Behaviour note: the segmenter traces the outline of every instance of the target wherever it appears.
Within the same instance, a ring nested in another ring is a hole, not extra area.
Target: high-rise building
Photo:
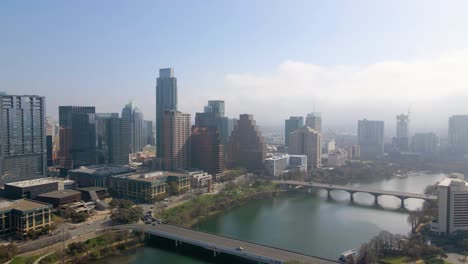
[[[122,113],[122,118],[128,122],[129,126],[129,143],[130,141],[129,147],[131,153],[135,153],[141,151],[145,145],[144,130],[143,124],[144,122],[143,115],[141,111],[134,101],[132,100],[123,108]]]
[[[289,137],[290,133],[304,126],[304,121],[303,117],[297,116],[291,116],[290,118],[285,120],[285,135],[284,137],[286,146],[289,146]]]
[[[317,168],[321,167],[321,133],[307,126],[303,126],[303,127],[289,134],[289,142],[288,153],[296,155],[307,155],[308,168]]]
[[[130,138],[129,133],[129,124],[127,120],[119,117],[118,113],[96,113],[97,133],[97,142],[98,164],[128,165],[129,159],[129,142]]]
[[[200,169],[210,174],[214,177],[216,177],[222,173],[224,169],[224,153],[219,131],[216,127],[206,127],[192,126],[191,141],[191,156],[192,168]]]
[[[240,117],[231,134],[228,146],[227,157],[228,163],[230,167],[243,167],[250,171],[253,171],[262,169],[264,160],[266,155],[266,150],[264,140],[258,127],[257,127],[252,115],[245,114],[241,114]]]
[[[145,145],[155,146],[155,140],[153,126],[153,122],[151,121],[145,120],[147,121],[144,121],[145,140],[146,141]]]
[[[437,154],[439,150],[439,140],[438,136],[434,133],[415,133],[412,139],[412,145],[413,151],[419,153],[424,156],[433,156]]]
[[[468,115],[454,115],[449,118],[449,144],[452,151],[459,153],[464,154],[468,152]]]
[[[67,106],[59,106],[60,148],[59,154],[60,166],[63,169],[70,169],[82,166],[93,165],[97,163],[96,132],[95,107]]]
[[[311,112],[313,113],[309,113],[306,118],[306,126],[307,126],[320,133],[322,132],[322,118],[321,113],[317,112]]]
[[[162,135],[164,140],[162,143],[162,153],[161,151],[163,166],[164,170],[185,170],[190,168],[191,162],[191,156],[190,131],[191,133],[190,115],[173,110],[165,110],[163,117],[163,128]]]
[[[32,95],[8,95],[4,93],[0,95],[0,184],[15,181],[39,178],[46,176],[47,159],[46,154],[45,108],[45,98],[40,96]]]
[[[397,122],[397,127],[396,136],[393,141],[395,141],[393,143],[394,147],[400,151],[408,151],[409,149],[410,142],[409,141],[410,136],[409,127],[409,115],[401,114],[396,116]]]
[[[468,216],[466,207],[468,203],[468,183],[464,179],[464,175],[455,173],[450,175],[440,182],[437,187],[438,191],[438,218],[431,223],[431,231],[444,235],[449,235],[459,231],[464,232],[468,231]]]
[[[360,155],[361,159],[368,160],[373,160],[383,156],[384,152],[384,121],[374,121],[365,119],[358,121],[358,143],[360,150]]]
[[[225,116],[225,104],[223,100],[209,100],[208,103],[208,105],[204,107],[204,111],[205,113],[210,112],[212,112],[219,113],[220,118]]]
[[[162,145],[164,141],[163,136],[163,116],[165,110],[177,110],[177,105],[178,101],[177,94],[177,80],[174,76],[174,70],[171,68],[159,69],[159,77],[157,78],[156,91],[156,148],[158,157],[162,157]]]

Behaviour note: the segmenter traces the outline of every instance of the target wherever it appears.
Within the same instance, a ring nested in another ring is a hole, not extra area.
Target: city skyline
[[[161,2],[142,2],[137,7],[124,2],[116,2],[112,11],[96,11],[103,3],[86,2],[67,5],[45,2],[40,4],[4,3],[1,13],[2,31],[5,37],[0,76],[3,81],[1,90],[13,94],[37,94],[48,98],[47,115],[57,116],[58,105],[96,105],[98,112],[117,112],[114,104],[123,105],[132,98],[139,103],[148,120],[155,120],[153,97],[158,68],[171,67],[176,68],[181,94],[179,99],[180,111],[193,114],[209,100],[217,99],[226,101],[226,116],[232,117],[244,113],[255,114],[260,126],[280,126],[288,116],[304,115],[315,110],[324,113],[324,127],[342,127],[355,128],[355,120],[363,118],[385,120],[388,131],[394,131],[394,116],[412,106],[412,131],[417,132],[434,132],[446,136],[447,117],[468,112],[466,103],[468,81],[464,76],[468,55],[468,40],[461,26],[468,22],[463,13],[468,3],[460,1],[451,1],[452,5],[439,6],[436,1],[395,1],[383,4],[363,2],[337,4],[333,2],[311,3],[290,3],[272,2],[267,5],[261,2],[249,3],[249,11],[241,7],[246,3],[209,3],[200,8],[191,2],[181,2],[168,6]],[[163,7],[178,11],[172,17],[160,11]],[[411,15],[422,10],[425,16],[416,19]],[[111,100],[101,101],[102,96],[109,96]],[[194,8],[200,10],[199,15],[190,11]],[[251,42],[252,37],[258,37],[261,41]],[[348,34],[358,29],[359,34]],[[433,104],[439,107],[433,112]],[[165,27],[157,27],[164,22]]]

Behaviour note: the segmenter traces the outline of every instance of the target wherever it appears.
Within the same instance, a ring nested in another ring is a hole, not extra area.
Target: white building
[[[192,188],[199,188],[206,187],[210,185],[212,181],[212,175],[208,174],[207,172],[201,171],[190,171],[189,174],[192,178]]]
[[[329,153],[328,154],[328,166],[337,167],[339,167],[345,165],[347,160],[347,153],[346,151],[341,149],[338,149]]]
[[[431,231],[444,235],[449,235],[457,231],[468,231],[468,182],[464,181],[464,174],[453,173],[440,182],[438,186],[439,195],[438,200],[439,210],[438,219],[433,221],[431,224]]]
[[[307,172],[307,155],[297,155],[279,154],[272,157],[265,159],[264,163],[265,169],[269,174],[275,177],[279,176],[286,171],[291,170],[296,170],[300,171]]]

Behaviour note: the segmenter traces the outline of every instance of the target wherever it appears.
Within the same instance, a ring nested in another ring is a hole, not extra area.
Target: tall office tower
[[[228,162],[231,167],[243,167],[250,171],[259,170],[263,168],[263,164],[266,154],[266,149],[264,140],[258,127],[257,127],[252,115],[245,114],[241,114],[239,119],[231,134],[230,140],[229,141],[227,154],[228,156]]]
[[[441,235],[450,235],[456,232],[464,232],[468,231],[468,216],[466,207],[468,203],[468,182],[464,181],[464,174],[453,173],[440,182],[437,187],[438,191],[438,218],[431,223],[431,231],[438,233]]]
[[[172,68],[159,69],[159,78],[157,78],[156,91],[156,145],[157,157],[162,157],[162,145],[164,141],[163,136],[163,116],[165,110],[177,110],[177,105],[178,101],[177,94],[177,80],[174,76],[174,72]]]
[[[452,151],[461,154],[466,154],[468,151],[468,115],[454,115],[449,118],[449,144]]]
[[[155,141],[153,127],[153,122],[151,121],[145,120],[144,122],[145,140],[145,145],[148,145],[155,146]]]
[[[408,151],[409,149],[409,136],[410,138],[409,131],[409,115],[408,115],[401,114],[396,116],[397,120],[397,127],[396,136],[395,140],[394,145],[398,150],[403,151]]]
[[[65,170],[83,166],[93,165],[97,163],[96,140],[96,130],[95,107],[67,106],[59,106],[59,111],[60,149],[59,153],[60,167]]]
[[[313,113],[309,113],[306,118],[306,126],[310,127],[311,128],[320,133],[322,133],[322,118],[321,113],[317,112],[311,112]]]
[[[219,113],[220,118],[225,116],[225,104],[223,100],[209,100],[208,103],[208,105],[204,107],[204,111],[205,113],[210,112],[212,112]]]
[[[129,140],[130,144],[129,145],[131,153],[135,153],[141,151],[145,145],[144,130],[143,124],[144,122],[143,115],[141,111],[134,101],[132,100],[123,108],[122,113],[122,118],[128,122],[129,126]]]
[[[285,133],[284,137],[285,145],[288,146],[289,146],[289,137],[290,133],[304,126],[304,121],[303,117],[295,116],[291,116],[290,118],[285,120]]]
[[[373,121],[365,119],[358,121],[358,144],[360,148],[360,155],[361,159],[368,160],[373,160],[383,156],[384,152],[384,121]]]
[[[413,151],[419,153],[424,156],[433,156],[437,154],[439,150],[439,140],[438,136],[434,133],[417,133],[413,136],[412,141],[412,147]]]
[[[223,146],[221,143],[221,139],[219,131],[216,127],[206,127],[192,126],[191,141],[191,162],[192,168],[200,169],[210,174],[215,178],[223,172],[224,168],[224,155]]]
[[[321,133],[307,126],[303,126],[303,127],[290,133],[289,136],[289,142],[288,153],[295,155],[306,155],[307,157],[308,169],[321,167],[321,142],[322,138]]]
[[[189,169],[191,164],[190,158],[191,152],[190,135],[191,129],[190,118],[190,114],[186,114],[175,110],[165,110],[163,117],[163,128],[162,135],[164,140],[162,143],[162,150],[163,166],[164,170],[182,170]]]
[[[11,182],[36,178],[45,177],[47,164],[46,149],[45,110],[45,98],[40,96],[32,95],[8,95],[3,92],[0,96],[0,184]]]
[[[127,120],[120,118],[118,113],[96,113],[97,147],[97,154],[98,164],[105,164],[128,165],[129,157],[129,143],[130,139],[129,132],[129,124]]]

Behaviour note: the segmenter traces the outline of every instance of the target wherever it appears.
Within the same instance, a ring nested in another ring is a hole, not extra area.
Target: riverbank
[[[208,218],[215,215],[245,204],[252,200],[272,197],[278,194],[280,190],[278,185],[269,181],[259,180],[252,183],[240,184],[227,184],[225,189],[216,194],[206,194],[164,211],[159,217],[163,218],[165,222],[186,227],[192,227],[204,221]]]

